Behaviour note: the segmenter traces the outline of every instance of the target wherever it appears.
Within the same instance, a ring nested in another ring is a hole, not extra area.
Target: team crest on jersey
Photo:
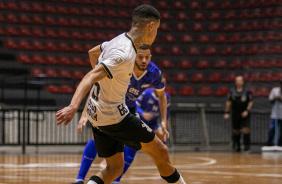
[[[119,58],[115,58],[114,61],[115,65],[120,65],[118,64],[122,63],[123,59],[118,57]]]
[[[154,104],[154,100],[150,98],[147,102],[149,104]]]
[[[247,98],[246,96],[242,96],[241,99],[242,102],[246,102]]]
[[[151,85],[149,84],[144,84],[140,87],[143,88],[147,88]]]

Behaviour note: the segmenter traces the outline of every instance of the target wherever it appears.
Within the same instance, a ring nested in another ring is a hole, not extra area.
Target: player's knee
[[[246,127],[242,129],[243,134],[249,134],[250,133],[250,129]]]
[[[121,175],[123,172],[123,168],[124,166],[123,161],[122,163],[118,163],[115,165],[110,165],[108,164],[106,168],[109,172],[110,173],[111,173],[115,176],[117,177]]]
[[[167,146],[163,144],[159,144],[158,149],[158,159],[161,161],[167,161],[169,159],[168,152],[168,147]]]

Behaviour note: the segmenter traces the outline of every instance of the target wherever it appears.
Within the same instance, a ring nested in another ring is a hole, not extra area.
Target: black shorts
[[[245,118],[242,117],[241,114],[237,113],[239,114],[232,114],[232,128],[236,130],[239,130],[243,128],[250,128],[250,114],[247,114],[249,115]]]
[[[140,118],[140,117],[137,111],[136,107],[131,107],[133,108],[129,108],[129,112],[135,116],[135,117]]]
[[[114,155],[119,152],[123,152],[124,145],[128,146],[138,151],[141,149],[141,143],[149,143],[154,139],[155,135],[153,131],[143,122],[140,119],[129,113],[120,123],[106,126],[101,126],[92,128],[96,145],[97,152],[99,157],[103,157],[105,158],[110,157]]]

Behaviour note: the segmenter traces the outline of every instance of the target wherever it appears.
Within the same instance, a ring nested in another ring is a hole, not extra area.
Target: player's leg
[[[126,172],[132,163],[136,154],[137,151],[132,148],[131,148],[127,146],[125,146],[124,149],[124,167],[123,174],[119,177],[116,179],[115,180],[112,184],[119,183],[119,182],[121,179],[121,178]],[[162,141],[163,139],[163,135],[161,130],[160,130],[158,125],[156,121],[155,123],[150,123],[152,124],[148,125],[155,133],[157,132],[156,136],[157,135]]]
[[[181,176],[171,164],[169,159],[167,146],[161,142],[161,140],[155,136],[153,130],[144,123],[138,118],[134,117],[133,115],[129,114],[119,123],[115,125],[111,125],[107,127],[99,127],[104,133],[110,135],[120,142],[122,142],[126,145],[136,150],[140,150],[147,154],[153,158],[161,175],[164,179],[170,183],[177,183],[184,184],[183,178]],[[97,139],[94,133],[94,137],[96,141],[96,145],[99,155],[99,150],[97,144]]]
[[[240,152],[241,150],[240,141],[241,137],[240,132],[240,123],[239,116],[241,115],[232,114],[232,120],[231,118],[232,124],[233,144],[233,151]]]
[[[92,129],[93,131],[94,137],[96,144],[97,151],[99,156],[105,158],[107,163],[107,167],[104,169],[100,171],[95,175],[91,177],[88,183],[89,184],[109,184],[116,178],[122,174],[124,162],[123,161],[123,151],[124,145],[120,142],[114,139],[101,131],[97,128],[93,127]]]
[[[278,130],[280,126],[280,130],[278,132],[279,135],[280,134],[278,141],[278,146],[282,146],[282,120],[280,120],[282,119],[278,120],[278,128],[277,126]],[[281,133],[279,133],[279,132],[280,132]]]
[[[159,126],[158,128],[154,130],[154,132],[159,139],[165,144],[167,143],[164,141],[164,135],[162,130]]]
[[[182,177],[172,165],[169,159],[168,149],[166,145],[162,143],[162,142],[156,135],[153,140],[151,142],[147,143],[141,143],[142,147],[140,151],[144,152],[145,153],[153,158],[160,174],[163,179],[170,183],[185,184],[185,182]]]
[[[89,140],[84,149],[83,155],[82,158],[80,167],[76,181],[77,182],[73,184],[83,184],[84,179],[85,181],[85,176],[86,176],[88,171],[91,166],[91,165],[95,158],[97,153],[93,136],[93,134],[90,140]]]
[[[127,146],[125,146],[124,149],[124,162],[123,174],[113,181],[112,184],[117,183],[119,183],[123,175],[124,174],[125,174],[128,169],[132,163],[136,154],[137,151],[132,148],[131,148]]]
[[[157,137],[159,136],[163,138],[162,133],[162,132],[157,124],[157,122],[150,124],[147,129],[149,131],[153,131],[157,133],[159,135],[155,136],[154,136],[153,140],[147,143],[141,142],[141,144],[142,148],[140,150],[153,158],[160,174],[163,179],[170,183],[185,184],[185,182],[181,175],[177,171],[172,165],[169,158],[168,147]]]
[[[242,119],[242,128],[243,126],[242,130],[243,136],[244,150],[245,152],[249,152],[250,150],[250,141],[251,143],[250,136],[250,115],[247,116],[249,117],[243,118]]]
[[[271,119],[270,121],[268,135],[268,139],[266,145],[268,146],[272,146],[273,144],[273,140],[275,133],[275,119]]]
[[[105,157],[107,164],[106,168],[100,171],[95,175],[91,177],[88,183],[89,184],[110,184],[113,180],[119,176],[120,176],[123,171],[123,169],[122,169],[124,164],[123,159],[123,153],[121,152],[119,152],[114,155],[110,157],[106,158]]]

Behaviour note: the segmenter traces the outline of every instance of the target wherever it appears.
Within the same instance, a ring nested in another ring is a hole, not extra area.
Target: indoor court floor
[[[170,156],[172,162],[180,172],[188,184],[274,184],[282,184],[282,153],[244,154],[222,153],[172,153]],[[0,155],[0,184],[17,184],[21,183],[26,184],[57,184],[70,183],[74,181],[80,165],[81,155],[33,155],[6,155]],[[138,153],[131,167],[122,179],[121,184],[165,184],[166,182],[161,179],[155,166],[152,159],[142,153]],[[88,178],[100,169],[98,164],[102,158],[97,158],[94,162],[86,178]]]

